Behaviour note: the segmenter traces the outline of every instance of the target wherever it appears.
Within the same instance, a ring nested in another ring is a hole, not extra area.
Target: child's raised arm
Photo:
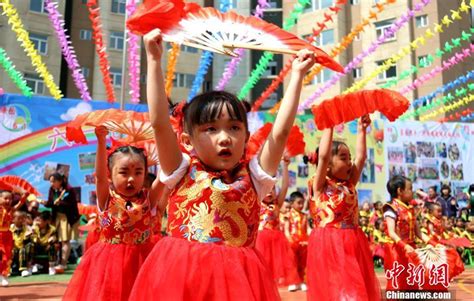
[[[271,175],[275,175],[289,135],[291,127],[293,125],[299,101],[303,78],[306,72],[313,66],[315,61],[313,53],[305,49],[298,52],[297,57],[293,62],[291,79],[281,105],[271,132],[263,147],[259,158],[259,162],[264,171]]]
[[[313,186],[313,197],[318,198],[324,187],[326,182],[326,178],[327,170],[329,163],[331,159],[331,153],[333,137],[333,127],[328,129],[324,129],[320,142],[318,152],[318,163],[316,169],[315,175],[315,179],[312,184]]]
[[[107,171],[108,169],[107,160],[106,138],[108,131],[104,126],[100,126],[95,128],[95,132],[97,139],[97,149],[95,166],[96,170],[96,185],[97,203],[100,210],[106,209],[107,201],[109,197],[109,184]]]
[[[165,93],[164,80],[161,65],[161,57],[163,52],[161,30],[155,29],[144,36],[144,42],[147,55],[147,100],[151,124],[154,130],[155,139],[158,147],[158,155],[161,168],[164,174],[168,175],[175,171],[179,166],[182,160],[182,155],[176,135],[173,130],[169,118],[169,104]]]
[[[362,170],[363,170],[367,155],[366,142],[366,129],[371,124],[371,120],[369,115],[365,115],[360,118],[356,143],[356,155],[350,179],[350,181],[354,186],[358,183]]]

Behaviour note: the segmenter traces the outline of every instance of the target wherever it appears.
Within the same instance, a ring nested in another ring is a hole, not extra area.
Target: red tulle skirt
[[[140,271],[130,296],[130,300],[164,300],[168,301],[179,300],[208,301],[217,300],[221,301],[230,300],[280,300],[277,289],[262,257],[253,247],[233,247],[208,243],[191,242],[180,238],[170,237],[164,237],[156,245]]]
[[[146,258],[153,248],[153,244],[149,243],[137,245],[113,244],[97,242],[84,254],[79,265],[74,273],[62,300],[129,300],[129,295],[139,271]]]
[[[308,301],[319,300],[381,300],[381,295],[379,283],[375,274],[372,257],[367,238],[360,228],[352,229],[324,228],[315,228],[310,235],[308,249],[307,277],[308,281]]]
[[[85,243],[85,251],[89,250],[93,245],[99,241],[100,237],[100,231],[99,231],[96,229],[95,229],[91,231],[90,230],[86,238]]]
[[[370,246],[374,257],[378,257],[384,259],[385,255],[384,244],[378,243],[380,244],[373,244]]]
[[[12,253],[13,245],[13,239],[12,232],[8,230],[6,231],[0,231],[0,275],[4,276],[8,276],[10,273],[10,269]]]
[[[294,253],[293,252],[288,241],[282,232],[278,230],[264,229],[258,232],[255,248],[262,254],[264,259],[272,273],[273,278],[277,284],[283,286],[283,285],[300,284],[302,281],[298,274]]]

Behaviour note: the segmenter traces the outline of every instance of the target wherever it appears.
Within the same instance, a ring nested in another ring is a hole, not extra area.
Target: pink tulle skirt
[[[135,281],[137,275],[142,265],[153,247],[152,243],[136,245],[116,244],[97,242],[89,249],[85,253],[71,279],[62,300],[129,300],[129,295]]]
[[[208,243],[191,242],[180,238],[164,237],[158,241],[150,255],[142,267],[130,296],[130,300],[164,300],[168,301],[179,300],[208,301],[217,300],[221,301],[230,300],[280,300],[277,289],[262,257],[253,247],[233,247]]]
[[[256,243],[256,249],[262,254],[264,259],[272,273],[273,278],[278,285],[284,285],[299,284],[303,281],[299,277],[294,254],[289,242],[281,231],[268,229],[264,229],[258,232]]]
[[[351,229],[341,229],[340,228],[314,228],[309,238],[307,271],[308,287],[308,301],[318,300],[381,300],[380,286],[375,274],[372,257],[367,238],[359,228]]]

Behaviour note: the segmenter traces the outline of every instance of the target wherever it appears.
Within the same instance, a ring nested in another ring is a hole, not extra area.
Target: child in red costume
[[[0,194],[0,281],[2,286],[9,286],[8,278],[10,271],[12,257],[13,243],[13,238],[12,233],[10,230],[10,226],[12,223],[13,217],[13,213],[25,203],[27,196],[23,196],[17,204],[12,208],[13,197],[12,193],[8,191],[2,191]]]
[[[298,272],[302,282],[298,287],[305,292],[307,288],[304,282],[305,278],[307,257],[308,233],[307,231],[308,227],[307,216],[303,211],[304,206],[305,203],[303,194],[298,191],[296,191],[290,194],[290,201],[291,207],[287,227],[285,231],[287,238],[290,242],[292,248],[295,255]]]
[[[107,157],[106,143],[107,129],[101,126],[96,128],[97,141],[96,168],[97,202],[100,225],[100,240],[96,243],[85,253],[70,282],[64,296],[64,300],[129,300],[129,295],[141,266],[153,247],[150,211],[156,206],[164,185],[155,180],[148,191],[143,185],[147,168],[147,160],[143,150],[132,146],[121,146],[115,149]],[[164,205],[160,204],[160,210]]]
[[[360,118],[357,140],[355,160],[352,164],[349,148],[344,142],[333,142],[333,129],[324,129],[317,153],[318,157],[316,171],[309,184],[310,210],[315,226],[309,239],[308,254],[308,300],[380,300],[381,296],[379,284],[375,274],[372,257],[367,238],[358,225],[358,207],[357,192],[354,186],[358,183],[366,157],[366,130],[370,123],[370,119],[367,115]]]
[[[289,291],[295,291],[291,289],[301,282],[297,272],[295,258],[292,250],[288,241],[283,233],[280,229],[279,213],[287,192],[289,179],[288,170],[289,159],[285,159],[283,164],[282,177],[282,186],[278,196],[275,196],[275,189],[273,189],[271,194],[267,195],[261,203],[261,207],[259,231],[256,242],[256,248],[263,256],[267,264],[271,271],[276,284],[280,286],[289,285]]]
[[[274,186],[276,173],[296,114],[303,76],[314,63],[314,55],[306,50],[300,51],[292,66],[292,76],[280,109],[270,134],[259,154],[247,160],[245,156],[245,147],[249,136],[245,105],[232,94],[221,91],[208,92],[195,97],[183,107],[184,116],[183,131],[178,138],[189,155],[183,153],[170,123],[161,65],[162,47],[162,38],[159,30],[153,30],[144,37],[148,61],[147,96],[151,122],[155,132],[161,166],[160,180],[170,188],[168,227],[170,235],[161,239],[155,246],[139,274],[130,300],[150,300],[158,294],[161,300],[279,300],[278,291],[264,260],[255,249],[259,221],[260,203]]]

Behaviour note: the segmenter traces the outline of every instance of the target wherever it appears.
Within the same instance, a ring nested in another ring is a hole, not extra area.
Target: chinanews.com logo
[[[452,300],[452,293],[445,290],[449,289],[449,269],[447,263],[439,264],[433,264],[428,268],[422,264],[415,265],[411,263],[408,263],[408,268],[395,261],[393,264],[391,269],[386,270],[385,274],[387,281],[389,281],[393,290],[388,290],[384,293],[387,300],[409,299],[414,300]],[[424,289],[437,287],[438,291],[426,290]],[[402,287],[407,288],[403,285],[408,285],[409,290],[402,290]]]

